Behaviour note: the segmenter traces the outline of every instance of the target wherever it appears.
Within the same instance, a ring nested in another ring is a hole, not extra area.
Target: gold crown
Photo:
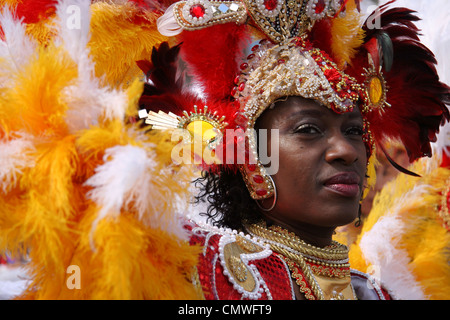
[[[158,27],[161,33],[167,35],[173,35],[183,30],[196,30],[211,26],[231,22],[244,23],[249,15],[260,29],[273,41],[278,43],[300,35],[311,28],[315,22],[324,18],[345,14],[345,0],[253,0],[231,1],[188,0],[174,3],[172,10],[168,10],[158,23]]]

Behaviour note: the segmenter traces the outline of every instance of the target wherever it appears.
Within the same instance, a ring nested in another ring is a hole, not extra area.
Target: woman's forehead
[[[295,96],[292,96],[275,103],[274,107],[263,114],[261,117],[265,123],[268,119],[270,122],[277,121],[283,121],[298,119],[308,117],[320,118],[331,117],[336,118],[342,117],[350,119],[363,119],[358,107],[354,107],[353,110],[345,113],[339,114],[313,100]]]

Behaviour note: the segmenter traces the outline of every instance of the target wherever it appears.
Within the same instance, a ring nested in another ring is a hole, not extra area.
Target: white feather
[[[153,157],[147,153],[144,149],[136,146],[127,145],[125,146],[117,146],[110,148],[105,151],[104,164],[96,168],[95,174],[86,181],[86,185],[94,188],[88,193],[88,197],[101,207],[99,212],[98,219],[102,219],[108,216],[117,217],[120,213],[121,208],[132,201],[136,195],[138,199],[142,199],[141,189],[145,184],[145,179],[151,178],[155,164]]]
[[[26,64],[34,53],[36,45],[26,33],[25,26],[22,22],[22,20],[17,19],[11,11],[6,6],[0,14],[0,25],[4,33],[5,40],[0,42],[0,74],[2,74],[0,81],[0,86],[5,86],[11,78],[11,74],[21,70]]]
[[[17,137],[10,140],[0,140],[0,190],[6,192],[11,188],[15,187],[18,178],[24,169],[31,167],[35,164],[35,159],[33,155],[34,147],[33,142],[28,135],[17,133]]]
[[[172,178],[174,183],[186,183],[190,173],[188,169],[182,169],[175,178],[172,168],[168,167],[155,173],[156,162],[154,157],[155,155],[146,149],[129,145],[124,146],[117,146],[107,149],[104,157],[105,163],[97,168],[94,175],[87,180],[85,184],[94,188],[88,193],[88,197],[100,207],[98,215],[93,224],[92,230],[94,230],[101,219],[118,217],[122,209],[132,205],[138,219],[148,226],[161,229],[182,239],[186,239],[186,233],[182,226],[181,213],[186,212],[188,200],[182,195],[173,193],[164,180]]]
[[[56,16],[57,14],[56,24],[58,39],[64,46],[71,58],[77,63],[85,68],[90,66],[89,52],[87,46],[90,39],[90,23],[91,17],[90,4],[90,0],[60,0],[56,6]],[[88,62],[86,66],[82,64]]]
[[[92,125],[96,125],[100,116],[102,116],[107,120],[118,119],[122,120],[125,115],[125,111],[128,105],[128,97],[126,92],[108,88],[101,87],[96,79],[80,76],[77,80],[76,84],[65,88],[64,93],[64,99],[68,105],[68,109],[66,113],[66,120],[69,130],[73,132],[87,128]]]
[[[362,237],[360,245],[365,258],[372,264],[372,270],[377,271],[373,276],[378,279],[395,299],[417,300],[421,300],[425,299],[422,289],[415,279],[408,265],[409,258],[406,252],[399,248],[397,237],[401,234],[403,227],[402,222],[398,217],[389,216],[382,217],[372,229]]]
[[[164,179],[171,179],[172,184],[177,184],[184,187],[192,181],[192,173],[191,169],[185,166],[177,169],[180,170],[176,174],[170,166],[165,168],[152,178],[147,188],[148,192],[146,196],[144,204],[151,209],[151,214],[147,214],[144,218],[147,225],[164,230],[170,234],[174,235],[183,240],[187,240],[187,233],[183,226],[188,214],[190,193],[174,193],[167,184],[167,181],[163,182]]]
[[[418,300],[427,299],[420,285],[416,280],[409,266],[410,259],[406,251],[401,249],[400,240],[404,232],[404,223],[398,215],[399,210],[406,208],[412,201],[410,200],[427,193],[427,186],[419,185],[399,199],[386,215],[380,218],[371,229],[362,236],[360,243],[360,247],[366,261],[370,263],[377,274],[374,275],[384,286],[395,299]]]
[[[173,8],[176,3],[175,3],[170,6],[167,9],[163,15],[157,19],[157,28],[160,33],[165,36],[171,37],[179,34],[183,31],[182,27],[176,22],[173,12]]]
[[[11,300],[22,294],[31,283],[30,276],[25,268],[16,266],[6,265],[0,265],[0,300]]]
[[[69,55],[77,65],[78,71],[78,76],[74,85],[68,86],[64,91],[63,98],[68,105],[68,109],[66,115],[66,120],[69,130],[73,132],[87,128],[92,125],[96,125],[100,116],[104,117],[106,120],[119,119],[123,119],[128,102],[128,98],[126,92],[115,90],[101,85],[101,80],[95,76],[95,65],[90,55],[90,51],[88,45],[90,38],[90,21],[91,17],[90,4],[90,0],[61,0],[57,6],[57,23],[58,37],[56,42],[63,46]]]

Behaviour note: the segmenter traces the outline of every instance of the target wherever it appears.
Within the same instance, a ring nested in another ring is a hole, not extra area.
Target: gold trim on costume
[[[350,268],[348,261],[348,248],[334,240],[331,245],[324,248],[317,247],[306,243],[293,233],[277,226],[273,226],[269,228],[261,224],[254,224],[247,227],[248,231],[253,235],[268,243],[273,251],[281,255],[285,260],[288,266],[291,271],[291,275],[299,286],[300,291],[304,294],[307,299],[312,300],[349,299],[355,301],[356,297],[351,285]]]

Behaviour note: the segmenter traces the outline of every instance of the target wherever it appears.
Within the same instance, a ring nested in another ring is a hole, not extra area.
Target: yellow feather
[[[365,191],[364,189],[363,199],[367,196],[368,192],[375,186],[376,182],[376,168],[378,165],[378,161],[376,157],[376,153],[374,152],[370,158],[368,162],[367,171],[366,173],[368,177],[367,179],[366,186]]]
[[[125,90],[129,100],[124,119],[108,119],[100,117],[97,125],[80,131],[69,132],[66,117],[67,106],[63,100],[64,89],[76,82],[78,68],[65,52],[51,43],[53,35],[43,22],[27,26],[27,30],[40,44],[35,54],[20,72],[13,74],[14,86],[2,88],[0,94],[0,132],[1,136],[18,131],[25,131],[33,136],[36,163],[33,167],[25,169],[17,179],[17,185],[0,194],[0,248],[28,251],[31,262],[27,265],[33,282],[20,298],[25,299],[197,299],[203,297],[191,282],[200,249],[183,241],[180,235],[154,228],[147,222],[157,219],[162,228],[176,220],[176,204],[174,200],[186,195],[192,175],[192,170],[172,166],[171,150],[174,145],[168,132],[147,135],[127,120],[136,115],[139,97],[143,89],[142,74],[134,61],[149,58],[153,45],[166,39],[157,33],[155,25],[156,15],[143,13],[131,4],[118,5],[97,2],[92,5],[92,35],[89,45],[96,68],[96,74],[104,79],[107,87]],[[149,197],[145,213],[147,220],[140,217],[132,201],[126,203],[117,219],[107,218],[101,220],[92,228],[100,210],[88,197],[89,187],[84,184],[105,161],[103,157],[107,148],[128,145],[138,146],[156,154],[156,171],[150,182],[157,199]],[[68,286],[69,266],[78,266],[81,274],[81,289],[73,289]]]
[[[408,268],[412,271],[414,278],[420,285],[426,297],[430,299],[450,299],[450,255],[448,251],[450,244],[450,234],[439,219],[438,212],[442,197],[442,193],[446,188],[446,183],[450,176],[450,170],[445,168],[437,168],[430,171],[427,167],[432,160],[425,159],[415,163],[409,169],[422,175],[422,179],[403,174],[399,174],[394,181],[387,184],[375,198],[372,210],[364,222],[362,230],[355,244],[350,247],[350,262],[353,268],[366,271],[369,266],[359,245],[362,236],[373,228],[376,223],[385,215],[394,215],[402,221],[403,228],[400,234],[391,236],[397,241],[396,249],[405,251],[409,258]],[[420,195],[408,194],[412,189],[422,187],[427,187],[427,192]]]
[[[141,77],[137,77],[126,90],[128,98],[129,103],[125,113],[127,119],[130,118],[137,116],[137,111],[139,108],[139,100],[141,96],[144,89],[144,81],[142,81]]]
[[[81,237],[70,264],[79,266],[81,274],[81,287],[77,290],[68,290],[67,287],[63,288],[60,298],[67,299],[199,299],[198,295],[190,281],[191,272],[196,264],[196,258],[199,252],[199,248],[190,246],[175,237],[171,237],[162,231],[145,227],[135,219],[132,214],[124,212],[116,219],[104,219],[97,225],[94,235],[95,252],[90,245],[90,235],[92,223],[96,215],[96,207],[91,205],[80,225]]]
[[[22,2],[24,0],[0,0],[0,6],[3,7],[6,5],[10,6],[8,7],[11,8],[15,8],[17,5],[18,4]]]
[[[29,249],[29,256],[33,262],[28,266],[33,277],[33,283],[30,288],[48,283],[53,285],[52,289],[47,291],[53,293],[59,290],[64,276],[64,263],[72,245],[69,223],[81,203],[77,195],[77,185],[73,180],[77,159],[73,136],[67,136],[67,127],[64,117],[67,106],[60,100],[62,89],[76,77],[76,66],[65,56],[61,50],[53,46],[39,48],[27,65],[13,76],[14,87],[4,89],[0,109],[0,114],[7,114],[2,123],[2,129],[6,133],[24,131],[33,135],[36,148],[34,155],[36,162],[34,166],[25,170],[18,179],[19,185],[0,200],[8,211],[2,212],[2,216],[9,214],[8,218],[2,217],[2,238],[1,243],[13,249],[23,245],[24,251]],[[53,271],[50,278],[47,273],[49,270]],[[39,299],[39,293],[33,294]],[[13,210],[12,205],[17,205]]]
[[[67,132],[67,126],[65,122],[64,117],[67,107],[60,98],[62,93],[62,89],[71,83],[75,78],[77,74],[77,70],[74,64],[60,49],[53,46],[43,48],[39,48],[38,53],[30,62],[27,66],[16,75],[16,79],[14,87],[5,92],[3,96],[4,100],[0,106],[0,115],[5,115],[2,125],[5,132],[24,130],[29,133],[36,135],[50,136],[57,135],[65,135]]]
[[[41,45],[45,46],[51,43],[52,38],[57,34],[52,27],[53,22],[53,18],[49,17],[49,19],[41,20],[35,23],[30,23],[26,25],[26,33],[33,38],[38,41]]]
[[[332,20],[331,25],[331,48],[337,64],[340,68],[344,68],[348,64],[350,64],[358,49],[364,43],[364,34],[361,28],[361,19],[362,15],[357,11],[355,1],[351,0],[347,4],[346,13],[344,17],[340,17]]]
[[[91,39],[89,43],[89,47],[93,58],[96,64],[96,74],[99,78],[104,77],[106,82],[114,88],[125,87],[129,85],[137,77],[142,77],[142,72],[136,64],[137,60],[150,59],[152,47],[167,39],[158,32],[156,28],[156,20],[158,16],[153,13],[140,11],[138,7],[129,2],[121,5],[102,2],[98,2],[91,5],[92,14],[91,25]]]
[[[0,206],[1,210],[0,219],[0,255],[4,248],[8,248],[11,253],[15,253],[24,256],[26,252],[26,247],[23,246],[22,239],[23,241],[21,224],[24,219],[26,208],[26,200],[24,200],[24,192],[21,188],[17,187],[5,193],[0,192]]]

